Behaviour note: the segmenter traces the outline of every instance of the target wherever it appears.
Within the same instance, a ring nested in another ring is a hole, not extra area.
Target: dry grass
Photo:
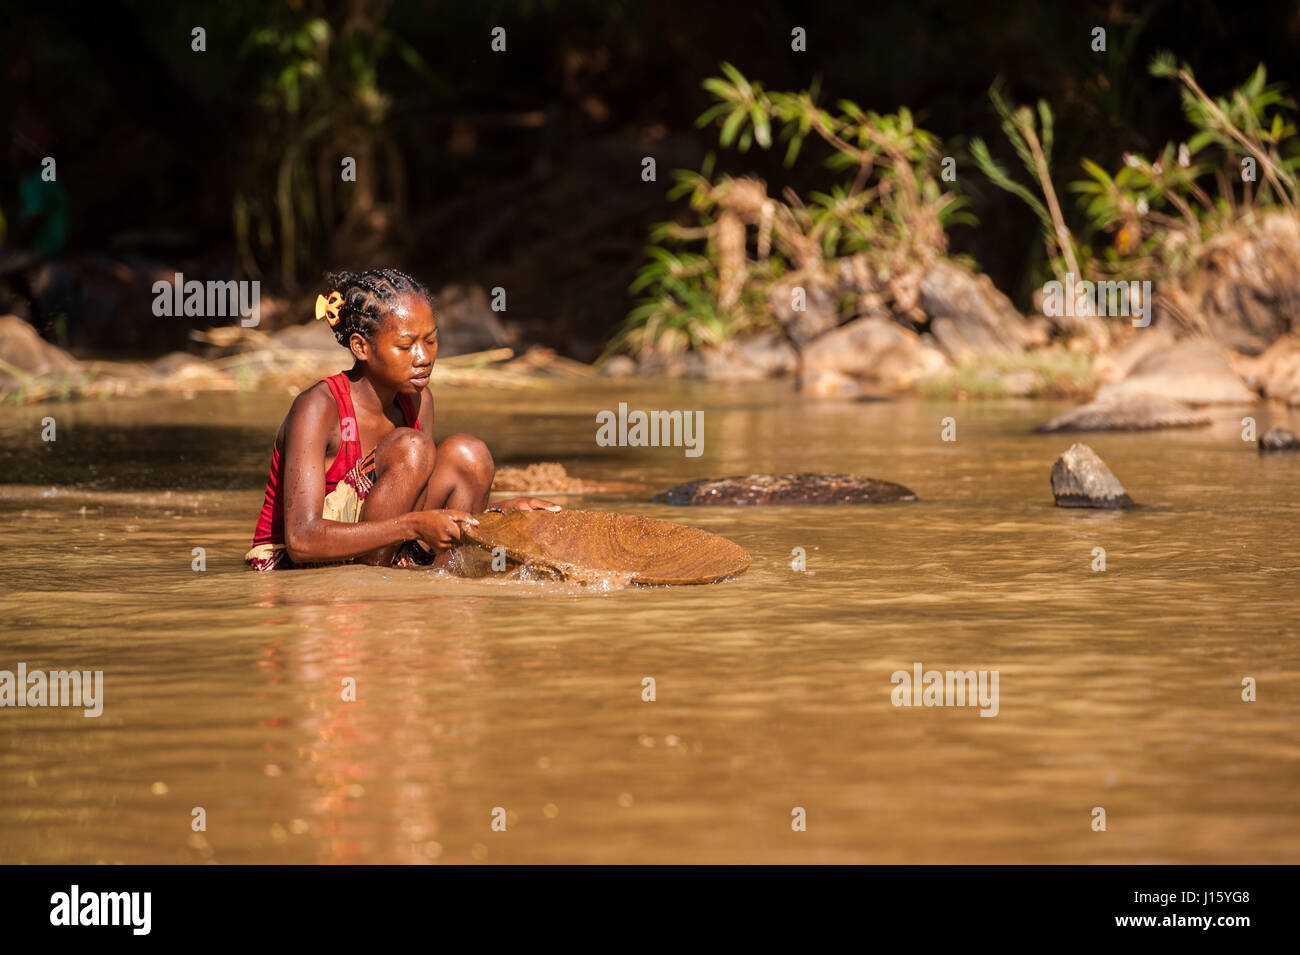
[[[932,399],[973,399],[1021,396],[1039,399],[1061,399],[1080,400],[1090,398],[1096,389],[1096,381],[1089,357],[1085,354],[1069,351],[1063,348],[1048,348],[1017,355],[970,357],[959,360],[952,371],[917,382],[917,394]]]

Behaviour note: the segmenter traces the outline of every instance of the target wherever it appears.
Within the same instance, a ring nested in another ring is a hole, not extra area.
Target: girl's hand
[[[477,526],[479,522],[465,511],[443,509],[412,512],[410,517],[416,537],[439,551],[448,550],[462,543],[464,539],[463,526]]]
[[[507,512],[513,511],[536,510],[560,511],[562,509],[560,505],[540,499],[531,497],[521,497],[499,502],[493,505]]]

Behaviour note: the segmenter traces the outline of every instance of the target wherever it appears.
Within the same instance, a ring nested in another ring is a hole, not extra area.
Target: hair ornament
[[[344,301],[343,296],[337,291],[332,291],[328,298],[322,294],[318,294],[315,305],[315,318],[318,320],[325,317],[331,327],[336,326],[340,319],[339,310]]]

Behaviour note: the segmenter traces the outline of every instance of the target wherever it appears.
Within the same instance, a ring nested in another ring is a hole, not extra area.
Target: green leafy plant
[[[1052,181],[1051,166],[1054,135],[1054,118],[1048,103],[1039,99],[1036,111],[1022,105],[1013,107],[1003,96],[1000,83],[995,83],[989,92],[990,99],[1001,120],[1001,127],[1037,188],[1036,192],[1012,178],[1006,168],[992,156],[984,140],[976,138],[971,141],[971,155],[978,167],[994,184],[1024,201],[1039,219],[1048,260],[1054,273],[1060,278],[1065,270],[1080,276],[1076,240],[1067,225]]]
[[[1042,100],[1035,107],[1009,105],[997,82],[989,92],[1004,132],[1033,181],[1033,188],[1014,179],[981,139],[972,140],[971,153],[978,167],[993,183],[1024,201],[1038,217],[1051,271],[1060,279],[1066,270],[1081,278],[1153,279],[1178,275],[1194,265],[1206,241],[1270,208],[1281,208],[1294,215],[1300,206],[1294,103],[1279,84],[1269,84],[1263,64],[1244,83],[1225,97],[1211,98],[1197,83],[1191,69],[1166,53],[1156,56],[1150,73],[1179,81],[1182,108],[1193,130],[1184,143],[1168,142],[1154,159],[1130,152],[1113,174],[1087,157],[1080,162],[1085,176],[1068,184],[1077,197],[1085,220],[1076,232],[1068,226],[1050,174],[1054,115]],[[1241,173],[1249,164],[1258,169],[1258,185]]]
[[[1100,276],[1122,272],[1131,277],[1175,276],[1194,265],[1205,241],[1254,217],[1262,210],[1281,207],[1294,216],[1300,203],[1300,187],[1297,183],[1295,104],[1278,84],[1269,84],[1263,64],[1229,96],[1212,99],[1201,89],[1189,67],[1177,64],[1170,54],[1160,54],[1151,62],[1152,75],[1174,78],[1180,83],[1183,111],[1193,129],[1185,143],[1167,143],[1156,159],[1126,153],[1123,166],[1112,175],[1091,160],[1082,161],[1087,178],[1072,183],[1070,188],[1080,195],[1090,234],[1114,233],[1114,241],[1089,262],[1092,272]],[[1253,166],[1259,183],[1242,172]]]
[[[789,188],[780,197],[768,196],[766,184],[753,177],[713,176],[714,157],[710,154],[701,172],[677,171],[669,199],[687,199],[695,224],[661,223],[651,229],[649,259],[629,288],[632,295],[642,295],[606,351],[667,352],[720,343],[744,331],[780,326],[767,303],[771,284],[794,271],[811,280],[829,281],[839,259],[857,255],[884,285],[908,269],[927,262],[946,249],[946,228],[975,222],[954,183],[942,179],[939,139],[918,126],[908,109],[881,115],[842,99],[832,112],[817,106],[818,85],[798,93],[768,91],[728,63],[721,64],[722,76],[707,78],[702,84],[718,101],[698,118],[698,127],[717,126],[720,146],[745,152],[755,145],[765,150],[785,142],[784,164],[793,166],[810,135],[832,148],[825,165],[846,179],[802,198]]]

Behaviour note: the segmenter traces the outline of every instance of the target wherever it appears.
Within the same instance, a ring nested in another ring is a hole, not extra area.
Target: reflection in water
[[[104,716],[59,709],[0,710],[0,862],[859,861],[884,862],[1300,862],[1294,794],[1300,781],[1297,627],[1297,457],[1260,458],[1229,418],[1204,430],[1088,437],[1143,508],[1130,513],[1064,511],[1050,506],[1049,465],[1072,439],[1028,433],[1057,408],[1027,404],[795,403],[776,388],[605,386],[531,394],[521,410],[497,393],[440,395],[438,433],[466,429],[486,437],[502,464],[558,459],[579,475],[667,486],[696,478],[759,471],[848,471],[901,482],[919,493],[919,503],[864,508],[674,509],[631,498],[568,502],[678,520],[737,540],[755,559],[743,578],[706,588],[598,588],[359,567],[257,576],[241,567],[261,492],[266,448],[288,397],[226,396],[179,404],[58,405],[60,443],[39,443],[41,407],[17,409],[0,428],[0,445],[43,456],[39,475],[0,489],[1,667],[104,669]],[[705,408],[704,454],[595,446],[595,413],[622,401],[639,408]],[[970,707],[892,707],[890,674],[919,662],[927,668],[999,671],[1000,713],[989,720]],[[141,433],[220,440],[238,466],[220,474],[154,448],[119,456]],[[1300,421],[1261,406],[1259,421],[1297,428]],[[939,440],[941,418],[957,417],[958,441]],[[1241,702],[1242,678],[1257,680],[1259,702]],[[807,810],[807,832],[790,831],[794,806]],[[1095,806],[1107,809],[1107,832],[1090,829]],[[507,810],[507,831],[491,830],[493,808]],[[207,570],[192,571],[192,548],[205,548]],[[656,679],[656,701],[642,701],[643,678]],[[791,569],[795,547],[806,552],[806,572]],[[1093,571],[1094,548],[1105,548],[1106,571]],[[190,827],[201,806],[207,830]]]
[[[440,857],[436,804],[446,798],[450,772],[473,774],[479,762],[474,744],[482,733],[482,713],[473,704],[458,714],[457,741],[468,749],[454,766],[446,751],[452,738],[427,690],[430,680],[480,684],[491,675],[491,658],[472,638],[478,612],[434,595],[427,603],[430,620],[442,615],[458,624],[434,634],[416,626],[388,632],[378,641],[370,605],[354,599],[330,606],[286,601],[284,594],[272,593],[258,605],[274,612],[264,623],[276,635],[259,649],[257,664],[263,673],[263,688],[254,698],[277,699],[274,689],[283,684],[311,687],[304,699],[280,699],[275,714],[258,722],[268,733],[263,749],[269,761],[264,769],[272,776],[291,775],[296,782],[293,829],[311,831],[310,819],[319,820],[316,862],[364,862],[378,857],[408,863]],[[389,777],[370,800],[364,799],[369,782]],[[370,700],[382,694],[389,706],[377,709]],[[356,567],[332,572],[357,576]],[[366,570],[354,582],[364,589]]]

